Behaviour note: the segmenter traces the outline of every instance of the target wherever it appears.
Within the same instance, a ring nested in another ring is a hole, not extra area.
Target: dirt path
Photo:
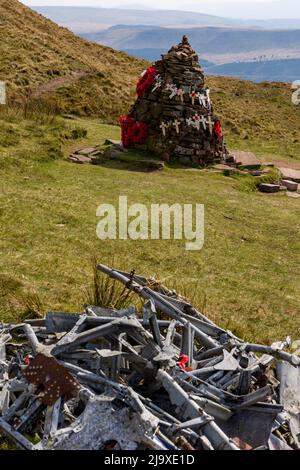
[[[90,75],[90,72],[85,72],[72,72],[72,74],[62,77],[54,79],[40,85],[32,92],[30,97],[33,99],[39,99],[42,95],[54,92],[58,89],[66,85],[71,84],[77,81],[86,76]]]

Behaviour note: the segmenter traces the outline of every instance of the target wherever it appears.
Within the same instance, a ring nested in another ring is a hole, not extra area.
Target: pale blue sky
[[[24,3],[30,6],[53,5],[106,7],[127,6],[132,4],[155,8],[174,9],[197,11],[214,15],[241,18],[257,19],[276,18],[300,18],[300,0],[201,0],[188,0],[184,2],[181,0],[20,0]]]

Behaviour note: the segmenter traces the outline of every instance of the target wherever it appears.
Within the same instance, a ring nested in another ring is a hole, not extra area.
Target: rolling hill
[[[107,120],[115,120],[118,114],[126,111],[134,93],[133,85],[137,77],[145,67],[144,62],[126,54],[87,41],[77,37],[66,29],[59,26],[15,0],[1,0],[0,7],[0,79],[7,83],[9,98],[11,102],[24,102],[30,95],[30,102],[36,101],[37,106],[47,106],[56,111],[80,114],[96,114],[100,117]]]

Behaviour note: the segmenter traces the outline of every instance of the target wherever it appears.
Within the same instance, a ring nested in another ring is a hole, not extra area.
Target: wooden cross
[[[166,136],[166,129],[169,127],[168,124],[167,124],[164,122],[162,122],[160,126],[160,127],[162,130],[164,136]]]
[[[197,112],[193,117],[194,123],[195,128],[199,131],[200,129],[200,117]]]
[[[206,126],[206,120],[204,115],[202,115],[201,117],[201,121],[204,129],[205,131],[207,127]]]
[[[177,90],[177,96],[179,96],[181,100],[182,104],[184,101],[184,90],[180,88]]]
[[[178,135],[179,133],[179,126],[181,123],[177,118],[173,123],[174,128],[175,126],[176,132]]]
[[[195,99],[199,97],[199,93],[194,90],[194,92],[193,90],[190,94],[191,99],[192,97],[192,105],[196,104],[195,103]]]
[[[213,123],[211,117],[212,116],[208,116],[207,122],[209,127],[210,134],[212,134],[213,128]]]
[[[207,102],[207,106],[210,110],[211,107],[210,94],[210,89],[206,89],[206,96]]]

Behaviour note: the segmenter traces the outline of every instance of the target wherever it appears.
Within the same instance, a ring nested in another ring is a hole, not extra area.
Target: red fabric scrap
[[[221,139],[221,137],[222,135],[220,122],[221,121],[217,120],[214,125],[214,132],[219,142]]]
[[[188,363],[189,359],[190,358],[186,355],[182,355],[179,357],[179,361],[177,363],[180,369],[185,370],[186,370],[186,364]]]
[[[30,363],[30,357],[26,357],[24,360],[24,363],[27,365],[31,364]]]
[[[146,91],[148,91],[153,84],[157,73],[157,69],[153,67],[149,67],[145,72],[140,78],[138,81],[136,90],[137,94],[140,98],[144,95]]]

